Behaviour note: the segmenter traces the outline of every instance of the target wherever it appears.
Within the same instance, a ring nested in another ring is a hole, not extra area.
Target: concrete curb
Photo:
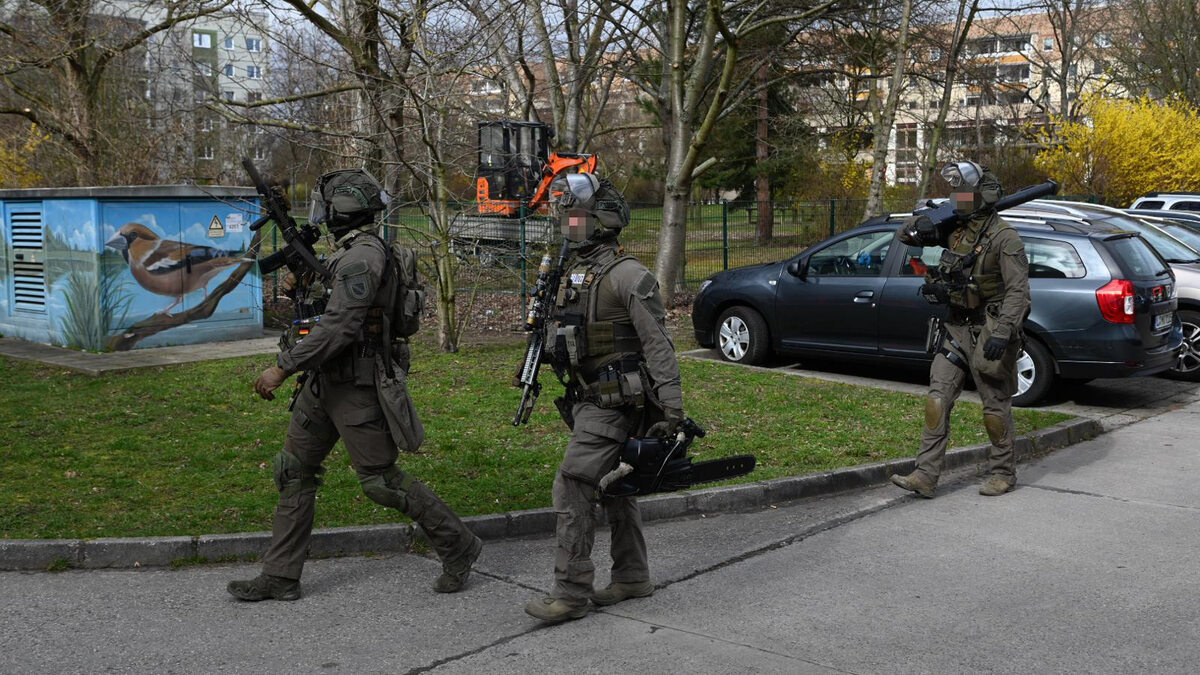
[[[0,570],[92,569],[166,566],[183,562],[216,562],[257,559],[269,544],[270,532],[211,535],[77,540],[0,540]],[[915,462],[910,458],[738,485],[664,494],[639,500],[643,520],[647,522],[714,513],[753,509],[797,499],[829,495],[886,483],[892,474],[910,472]],[[320,529],[315,531],[309,552],[315,557],[408,551],[423,535],[411,524],[397,524]],[[551,509],[544,508],[463,518],[470,528],[480,537],[491,540],[553,533],[557,517]],[[1078,418],[1017,438],[1015,446],[1018,461],[1095,437],[1104,431],[1099,420]],[[949,471],[986,460],[989,446],[985,444],[954,449],[946,453],[944,469]]]

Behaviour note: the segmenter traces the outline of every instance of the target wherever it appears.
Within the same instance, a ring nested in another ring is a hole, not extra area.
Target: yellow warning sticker
[[[217,238],[226,236],[226,230],[219,217],[219,216],[214,215],[208,227],[208,238]]]

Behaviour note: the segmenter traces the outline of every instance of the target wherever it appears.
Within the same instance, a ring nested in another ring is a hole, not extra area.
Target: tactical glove
[[[270,400],[274,399],[273,391],[279,387],[287,378],[289,374],[283,369],[277,366],[271,366],[265,370],[259,375],[254,384],[254,389],[263,399]]]
[[[664,419],[653,424],[647,431],[647,437],[670,438],[674,436],[685,419],[683,410],[675,408],[664,406],[663,411]]]
[[[985,343],[983,347],[983,354],[986,360],[997,360],[1003,355],[1009,343],[1009,339],[995,336],[991,336]]]

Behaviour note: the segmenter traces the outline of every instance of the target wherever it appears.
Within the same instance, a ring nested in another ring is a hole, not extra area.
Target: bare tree
[[[873,136],[872,171],[867,201],[865,206],[864,219],[874,216],[881,206],[885,177],[887,154],[901,92],[903,87],[908,59],[908,36],[912,10],[912,0],[901,0],[899,25],[894,48],[891,53],[894,64],[886,101],[880,101],[874,90],[868,102],[875,107],[873,118]],[[877,78],[872,78],[872,87],[876,86]],[[876,11],[882,11],[884,7],[879,7]]]
[[[0,115],[22,117],[37,125],[69,157],[74,175],[66,181],[87,185],[145,180],[155,172],[153,161],[160,157],[155,145],[164,137],[144,132],[156,109],[146,98],[148,45],[185,23],[225,10],[233,0],[176,0],[156,5],[145,17],[95,0],[18,0],[0,10]]]
[[[1114,74],[1128,92],[1145,93],[1157,99],[1177,95],[1200,107],[1200,43],[1195,36],[1196,26],[1200,24],[1200,7],[1192,0],[1123,0],[1110,7],[1117,15],[1125,17],[1128,30],[1107,30],[1103,41],[1110,44],[1116,63]]]

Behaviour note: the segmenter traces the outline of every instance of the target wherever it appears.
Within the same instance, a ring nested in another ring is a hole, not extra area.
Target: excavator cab
[[[479,144],[478,148],[477,195],[480,213],[515,215],[522,204],[527,204],[540,187],[549,158],[549,142],[553,135],[552,129],[544,123],[504,120],[478,123]]]

